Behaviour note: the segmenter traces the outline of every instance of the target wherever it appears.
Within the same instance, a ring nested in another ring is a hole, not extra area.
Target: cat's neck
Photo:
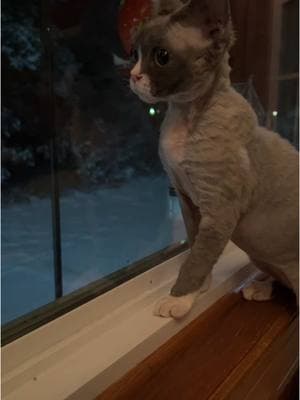
[[[254,131],[258,124],[257,117],[251,106],[244,97],[237,93],[231,85],[229,76],[230,72],[230,68],[227,59],[222,66],[214,84],[203,94],[198,97],[186,102],[169,102],[168,115],[174,114],[181,118],[185,123],[188,131],[195,132],[195,127],[200,123],[202,128],[201,131],[207,134],[207,129],[203,129],[203,127],[221,126],[225,125],[229,127],[232,126],[232,120],[238,115],[243,117],[238,129],[231,133],[231,137],[238,137],[244,142],[248,142],[251,138]]]
[[[206,87],[203,82],[200,83],[198,90],[193,91],[194,95],[183,97],[178,101],[169,101],[169,108],[180,110],[182,110],[185,114],[196,107],[198,113],[201,113],[210,108],[214,102],[214,98],[223,92],[230,90],[231,86],[230,76],[231,68],[229,64],[229,55],[227,51],[223,57],[222,61],[214,71],[211,81],[206,82]]]

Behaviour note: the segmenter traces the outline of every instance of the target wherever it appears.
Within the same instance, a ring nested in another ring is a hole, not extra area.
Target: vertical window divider
[[[49,0],[41,0],[42,10],[42,24],[41,28],[42,32],[42,40],[44,49],[45,65],[47,76],[47,87],[48,91],[47,96],[47,127],[50,139],[50,152],[51,174],[51,196],[52,218],[53,245],[54,261],[54,272],[55,294],[56,299],[62,297],[63,293],[62,257],[61,252],[61,225],[60,210],[59,185],[57,173],[58,169],[57,161],[56,146],[55,108],[55,99],[53,79],[54,79],[54,60],[52,35],[53,29],[49,16]]]

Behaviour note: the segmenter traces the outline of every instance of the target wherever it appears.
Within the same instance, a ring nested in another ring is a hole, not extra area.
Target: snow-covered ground
[[[117,188],[103,188],[87,193],[74,190],[61,196],[61,223],[63,278],[64,294],[68,293],[144,257],[149,255],[185,238],[185,231],[177,199],[169,195],[167,178],[163,176],[138,178]],[[54,300],[54,279],[52,243],[51,210],[50,199],[32,198],[30,202],[13,204],[2,208],[2,324]]]

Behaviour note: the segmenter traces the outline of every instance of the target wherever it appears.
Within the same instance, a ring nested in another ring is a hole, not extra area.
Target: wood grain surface
[[[291,383],[297,370],[298,350],[298,323],[294,299],[286,290],[280,289],[273,301],[260,303],[244,301],[240,293],[233,293],[224,297],[178,334],[161,347],[99,396],[96,400],[207,400],[227,399],[238,400],[267,400],[284,399],[285,390],[291,390]]]

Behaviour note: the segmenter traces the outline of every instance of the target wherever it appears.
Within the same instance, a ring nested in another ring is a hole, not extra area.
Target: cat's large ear
[[[183,4],[187,2],[187,0],[152,0],[153,10],[153,16],[163,15],[170,14],[181,8]]]
[[[190,0],[182,7],[173,13],[171,20],[179,22],[185,25],[190,25],[199,27],[207,38],[218,39],[230,30],[232,33],[230,2],[229,0]]]

